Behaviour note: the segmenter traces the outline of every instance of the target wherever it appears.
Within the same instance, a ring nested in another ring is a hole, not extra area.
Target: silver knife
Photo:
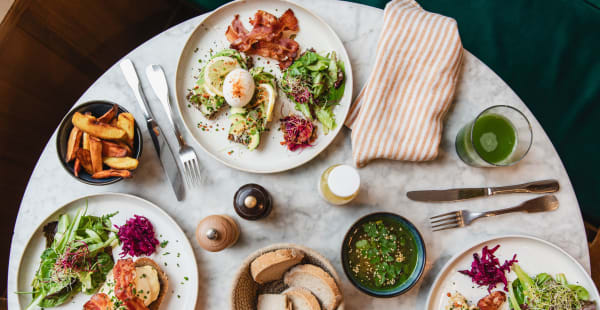
[[[433,202],[442,202],[457,201],[480,197],[492,196],[497,194],[518,193],[549,193],[559,191],[559,184],[557,180],[550,179],[546,180],[538,181],[515,185],[498,187],[472,188],[436,190],[411,191],[407,192],[407,197],[412,200],[416,201]]]
[[[184,194],[184,186],[181,173],[177,164],[172,148],[164,136],[163,132],[154,119],[153,115],[144,95],[140,82],[133,63],[128,59],[124,59],[119,64],[123,74],[132,90],[141,110],[143,111],[149,133],[151,137],[164,171],[173,188],[176,197],[178,201],[182,201]]]

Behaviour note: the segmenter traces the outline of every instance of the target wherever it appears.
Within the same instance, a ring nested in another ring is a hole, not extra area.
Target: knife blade
[[[407,192],[407,197],[412,200],[416,201],[435,202],[457,201],[462,200],[479,197],[488,196],[485,188],[466,188],[464,189],[433,190],[413,191]]]
[[[560,187],[558,181],[553,179],[537,181],[514,185],[497,187],[470,188],[466,188],[439,190],[433,190],[411,191],[407,192],[407,197],[412,200],[416,201],[433,202],[442,202],[457,201],[480,197],[492,196],[497,194],[518,193],[549,193],[558,191]]]
[[[153,115],[142,90],[137,73],[133,64],[130,59],[124,59],[119,64],[121,70],[134,94],[139,106],[143,113],[146,121],[147,127],[163,169],[174,191],[176,197],[179,202],[184,198],[184,188],[182,176],[176,161],[173,149],[166,139],[161,128],[154,119]]]

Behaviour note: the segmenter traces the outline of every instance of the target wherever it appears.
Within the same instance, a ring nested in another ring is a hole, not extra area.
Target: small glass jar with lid
[[[324,171],[319,180],[319,192],[322,198],[331,204],[336,205],[343,205],[348,203],[354,199],[358,195],[360,187],[360,177],[357,170],[349,165],[338,164],[330,167]]]

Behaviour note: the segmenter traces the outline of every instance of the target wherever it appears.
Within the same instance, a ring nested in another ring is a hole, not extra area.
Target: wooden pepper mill
[[[232,218],[226,215],[212,215],[206,217],[199,222],[196,232],[196,237],[198,242],[201,247],[208,251],[217,252],[229,247],[235,244],[239,238],[240,232],[238,225]]]

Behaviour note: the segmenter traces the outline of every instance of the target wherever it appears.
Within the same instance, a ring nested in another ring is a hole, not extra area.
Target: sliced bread
[[[257,310],[292,310],[292,305],[290,301],[285,295],[275,294],[260,294],[258,298]]]
[[[295,249],[282,249],[266,253],[256,258],[250,265],[250,269],[252,277],[257,283],[262,284],[281,279],[286,271],[293,266],[298,264],[304,258],[304,254],[302,251]]]
[[[287,296],[290,300],[292,304],[294,310],[321,310],[320,304],[315,296],[311,292],[306,289],[299,287],[290,287],[282,293]]]
[[[318,299],[325,310],[335,310],[341,301],[342,298],[341,293],[334,279],[326,272],[322,268],[309,264],[303,264],[292,268],[284,275],[284,283],[290,287],[299,287],[307,289]]]

